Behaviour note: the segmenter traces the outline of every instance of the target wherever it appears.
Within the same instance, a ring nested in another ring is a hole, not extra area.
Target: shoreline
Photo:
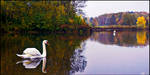
[[[80,33],[81,34],[94,32],[105,31],[111,31],[115,30],[119,31],[123,31],[127,30],[132,31],[139,31],[148,30],[149,32],[149,27],[143,28],[139,28],[135,26],[112,26],[114,27],[110,26],[104,26],[94,27],[80,26],[78,27],[75,29],[76,28],[64,27],[59,30],[52,31],[48,30],[22,30],[14,31],[16,30],[12,31],[1,31],[1,34],[6,34],[4,33],[8,34],[6,33],[10,34],[14,34],[13,33],[17,34],[24,33],[35,34],[39,34],[43,33],[44,34],[55,33],[58,34],[56,33],[61,34],[65,33],[70,34],[76,34]]]
[[[145,30],[149,30],[149,27],[143,28],[131,27],[104,27],[106,28],[102,27],[95,27],[90,29],[92,29],[92,31],[111,31],[115,30],[122,31],[126,30],[137,31]]]

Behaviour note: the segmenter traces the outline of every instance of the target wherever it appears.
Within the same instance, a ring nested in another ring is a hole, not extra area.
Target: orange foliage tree
[[[146,26],[146,21],[144,17],[142,16],[140,17],[138,17],[137,20],[136,25],[137,23],[137,27],[145,28]]]

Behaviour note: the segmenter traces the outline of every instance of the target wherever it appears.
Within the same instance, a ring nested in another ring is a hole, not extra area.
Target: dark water
[[[47,34],[43,35],[31,34],[19,34],[21,35],[13,34],[9,34],[1,36],[1,74],[4,75],[28,75],[33,74],[40,75],[44,73],[51,75],[62,75],[83,74],[138,74],[142,75],[149,74],[149,31],[115,31],[117,32],[110,31],[104,32],[94,32],[90,35],[70,34]],[[32,48],[30,47],[37,48],[42,54],[42,46],[41,42],[45,39],[49,41],[49,46],[46,47],[47,51],[47,57],[44,59],[29,60],[29,59],[24,60],[16,56],[16,54],[20,54],[27,48]],[[23,63],[20,62],[25,62]]]

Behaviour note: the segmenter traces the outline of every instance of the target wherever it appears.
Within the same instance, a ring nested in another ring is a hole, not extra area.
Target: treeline
[[[137,25],[136,21],[137,23],[137,18],[142,16],[146,19],[144,19],[146,22],[147,27],[149,24],[149,13],[143,12],[119,12],[121,13],[117,13],[107,14],[101,15],[97,17],[86,18],[87,23],[91,25],[93,27],[98,26],[102,26],[117,25],[129,25],[127,26],[132,25]]]
[[[85,1],[74,1],[76,0],[70,1],[36,1],[32,0],[34,1],[1,1],[1,13],[0,11],[1,17],[1,27],[0,29],[4,31],[23,31],[21,30],[28,31],[37,31],[42,30],[55,31],[59,30],[63,27],[67,26],[71,28],[76,28],[81,25],[87,25],[82,17],[83,16],[77,15],[77,14],[79,7],[84,7],[84,5]]]

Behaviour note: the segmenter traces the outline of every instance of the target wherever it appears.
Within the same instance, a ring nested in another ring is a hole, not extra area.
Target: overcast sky
[[[149,13],[149,1],[87,1],[86,3],[86,7],[83,8],[83,10],[88,17],[94,17],[107,13],[112,13],[123,12],[132,11],[136,11],[141,12],[139,11],[144,11]]]

